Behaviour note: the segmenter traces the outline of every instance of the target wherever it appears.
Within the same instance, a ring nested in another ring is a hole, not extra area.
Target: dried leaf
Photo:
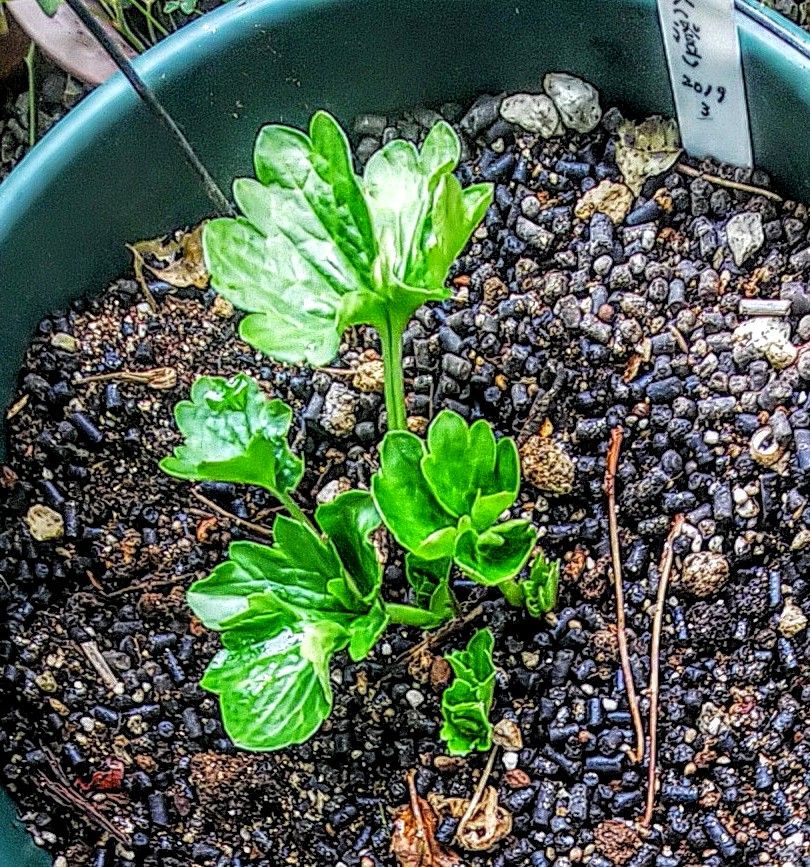
[[[506,808],[499,806],[497,790],[492,786],[487,786],[479,802],[470,816],[459,824],[456,834],[456,841],[468,851],[489,851],[512,831],[512,815]],[[440,814],[445,814],[454,818],[463,819],[470,805],[470,799],[437,796],[430,796],[430,802]]]
[[[646,179],[662,173],[671,167],[677,160],[681,153],[678,127],[675,120],[654,116],[638,124],[628,120],[623,121],[619,128],[616,149],[616,161],[627,185],[637,196],[640,192]]]
[[[400,867],[455,867],[461,863],[458,856],[440,844],[435,838],[438,818],[431,805],[417,794],[414,782],[414,771],[408,773],[408,782],[410,794],[410,804],[398,807],[394,816],[391,850],[396,857]]]
[[[166,239],[162,238],[141,241],[129,247],[137,259],[158,278],[173,286],[180,288],[193,286],[202,289],[208,287],[209,275],[205,266],[202,243],[202,232],[205,221],[188,232],[176,232],[175,237]]]

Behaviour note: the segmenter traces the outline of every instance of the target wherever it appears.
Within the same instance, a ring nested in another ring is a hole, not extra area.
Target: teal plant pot
[[[383,112],[422,102],[461,100],[483,91],[538,90],[544,72],[561,69],[582,76],[601,88],[604,105],[615,104],[636,115],[674,112],[654,0],[534,0],[504,4],[501,0],[234,0],[147,50],[136,62],[225,189],[234,176],[249,172],[254,133],[264,121],[304,122],[316,107],[326,108],[345,120],[360,111]],[[42,314],[91,289],[101,289],[127,267],[126,243],[197,221],[210,212],[210,204],[171,140],[144,109],[121,75],[115,75],[45,136],[0,188],[0,406],[8,403],[27,340]],[[754,2],[736,1],[756,162],[792,197],[810,200],[810,36]],[[0,850],[0,864],[13,862]]]

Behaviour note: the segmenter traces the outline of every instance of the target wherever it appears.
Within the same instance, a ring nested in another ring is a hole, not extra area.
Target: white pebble
[[[416,709],[424,703],[424,695],[417,689],[409,689],[406,693],[405,697],[407,701],[413,709]]]
[[[518,764],[518,753],[513,751],[505,751],[502,760],[503,765],[506,770],[514,770]]]

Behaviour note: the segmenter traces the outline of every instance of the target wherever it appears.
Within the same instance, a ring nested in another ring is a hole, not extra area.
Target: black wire
[[[84,4],[81,0],[64,0],[76,14],[127,79],[142,101],[168,131],[180,147],[186,159],[199,177],[207,195],[219,211],[234,216],[235,212],[230,202],[200,159],[182,131],[158,99],[154,92],[139,75],[127,58],[113,41],[95,16]]]

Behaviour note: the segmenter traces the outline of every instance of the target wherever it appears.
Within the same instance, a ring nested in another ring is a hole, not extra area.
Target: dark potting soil
[[[453,301],[419,310],[405,337],[410,422],[419,431],[443,405],[491,422],[532,449],[516,513],[532,517],[548,555],[563,558],[564,572],[557,614],[539,622],[487,595],[482,615],[445,641],[439,653],[466,641],[475,626],[492,626],[499,670],[492,719],[516,720],[525,746],[499,755],[490,778],[514,819],[512,833],[490,853],[461,853],[466,865],[654,865],[810,865],[810,690],[807,619],[810,555],[808,354],[794,351],[810,339],[808,216],[806,206],[744,194],[672,171],[649,182],[622,225],[574,216],[575,205],[599,178],[616,178],[611,113],[594,133],[543,141],[499,120],[495,98],[483,98],[461,124],[468,155],[459,175],[496,182],[496,203],[452,273]],[[184,606],[184,589],[222,560],[232,538],[261,538],[277,507],[264,493],[223,484],[187,485],[162,476],[156,464],[178,440],[171,411],[198,374],[251,372],[296,409],[294,445],[307,456],[307,473],[300,489],[305,507],[347,485],[367,487],[384,427],[382,395],[341,373],[281,368],[258,356],[234,335],[238,317],[209,292],[150,284],[158,309],[152,313],[135,282],[127,279],[44,320],[26,358],[10,426],[10,457],[0,485],[1,777],[15,794],[30,828],[64,866],[390,865],[391,809],[408,801],[404,774],[415,767],[417,790],[469,798],[487,757],[448,760],[438,737],[441,684],[430,654],[406,668],[395,663],[420,637],[414,630],[390,629],[367,661],[334,667],[335,712],[311,742],[276,754],[236,752],[222,731],[216,699],[195,685],[218,645]],[[667,603],[661,655],[660,791],[653,829],[647,836],[611,820],[640,817],[646,769],[627,760],[633,734],[618,663],[603,480],[609,431],[619,423],[626,430],[618,468],[618,500],[632,662],[639,687],[647,683],[651,621],[662,548],[674,514],[686,514]],[[360,118],[356,130],[363,159],[394,132],[419,139],[436,116],[422,110],[396,120]],[[741,268],[735,265],[726,242],[727,219],[738,212],[760,215],[764,233]],[[78,382],[83,376],[173,367],[178,383],[166,391],[129,381]],[[784,299],[770,331],[751,340],[738,330],[753,299]],[[62,515],[63,537],[38,543],[29,532],[29,509],[38,503]],[[373,332],[347,332],[341,367],[376,345]],[[388,564],[384,592],[393,600],[405,594],[400,565]],[[455,820],[440,823],[439,840],[452,840]],[[454,122],[463,109],[442,107]],[[476,591],[459,581],[461,599]]]

